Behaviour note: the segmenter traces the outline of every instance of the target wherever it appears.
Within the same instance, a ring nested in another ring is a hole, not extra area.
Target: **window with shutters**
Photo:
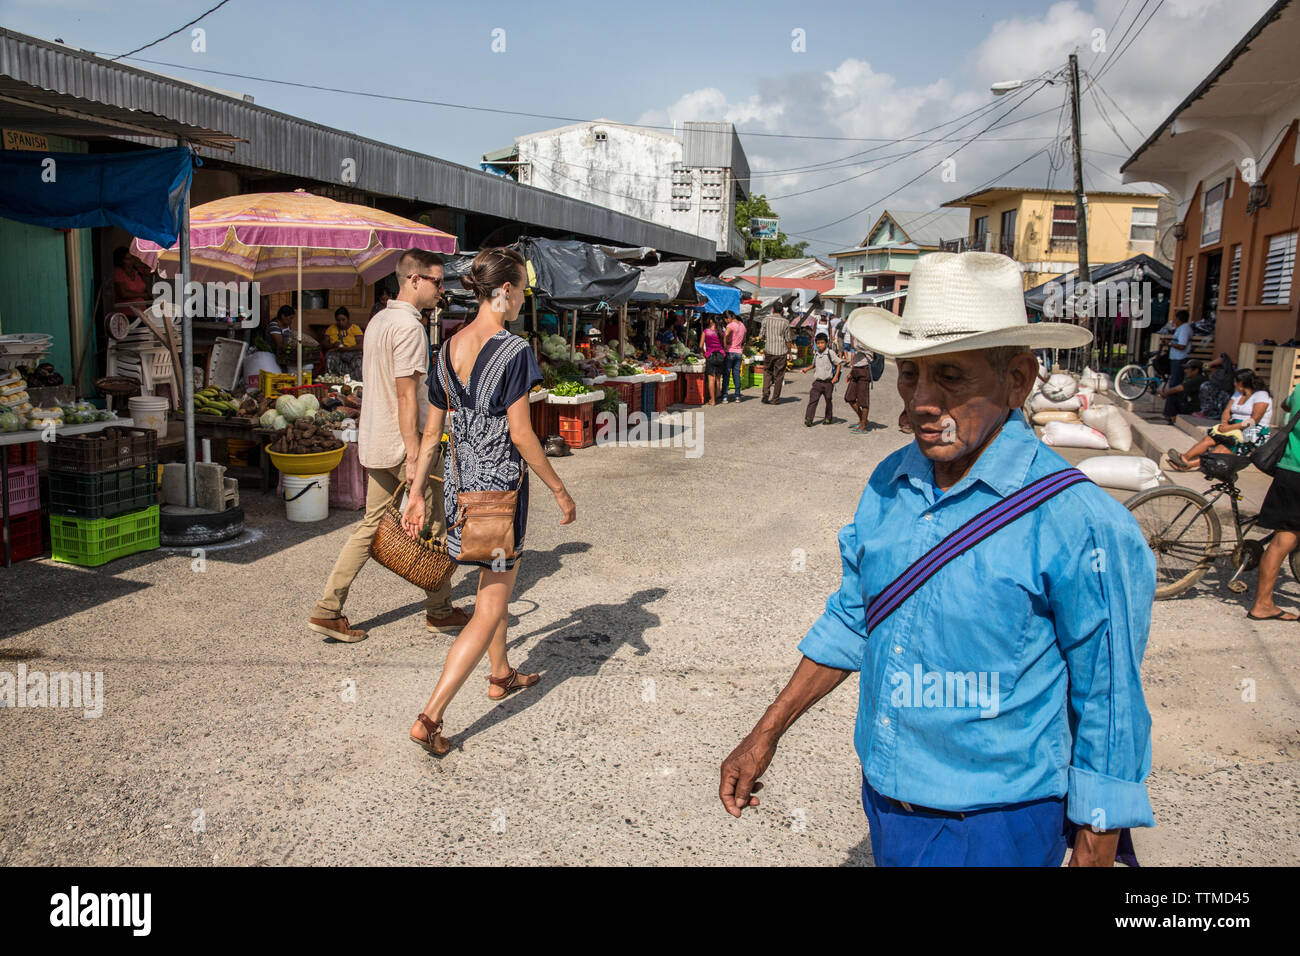
[[[1133,207],[1131,211],[1130,242],[1153,242],[1156,236],[1157,208]]]
[[[1184,307],[1190,308],[1192,295],[1194,266],[1194,257],[1188,256],[1185,272],[1186,276],[1183,303]]]
[[[1241,256],[1241,244],[1234,245],[1225,298],[1225,304],[1232,306],[1237,304],[1240,274]]]
[[[1297,239],[1297,232],[1291,232],[1269,237],[1260,302],[1264,305],[1284,305],[1289,304],[1292,275],[1294,270]]]
[[[673,211],[690,211],[694,190],[694,179],[691,171],[681,168],[680,164],[675,164],[672,174],[672,180],[671,207]]]
[[[1050,241],[1050,247],[1073,246],[1077,245],[1077,233],[1076,210],[1074,204],[1054,204]]]

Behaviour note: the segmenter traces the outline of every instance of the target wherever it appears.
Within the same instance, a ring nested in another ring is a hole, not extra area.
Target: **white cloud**
[[[884,207],[927,209],[981,185],[1054,139],[1066,89],[1061,82],[1044,88],[1004,121],[1021,120],[1043,110],[1046,114],[989,134],[957,153],[960,143],[1016,104],[1014,95],[995,103],[987,88],[994,81],[1029,78],[1062,69],[1070,52],[1078,52],[1081,70],[1106,71],[1100,84],[1120,108],[1101,98],[1106,112],[1124,142],[1108,128],[1092,95],[1084,96],[1085,181],[1093,188],[1115,187],[1119,166],[1270,5],[1270,0],[1166,0],[1143,31],[1129,25],[1141,4],[1114,0],[1062,0],[1036,16],[1010,18],[994,23],[950,74],[921,85],[909,85],[861,58],[849,58],[829,69],[765,77],[745,98],[729,99],[717,88],[688,91],[664,108],[645,113],[637,122],[658,123],[722,119],[751,132],[799,133],[806,136],[895,138],[914,133],[988,104],[992,110],[957,133],[953,144],[904,144],[749,136],[742,138],[753,172],[761,173],[841,159],[843,168],[755,177],[753,189],[775,198],[854,177],[880,160],[916,148],[918,154],[894,160],[887,169],[774,202],[791,232],[816,226],[874,204],[845,223],[815,234],[835,246],[853,243]],[[1046,184],[1047,159],[1040,157],[1007,178],[1032,185]],[[924,171],[951,155],[956,162],[957,182],[943,182],[940,169]],[[1053,186],[1069,186],[1068,165],[1054,174]],[[875,201],[919,174],[919,180],[883,202]],[[1104,51],[1094,51],[1099,31],[1106,31]],[[1105,64],[1130,40],[1134,41],[1109,67]],[[811,251],[824,253],[830,247],[816,244]],[[952,134],[956,124],[932,135]]]

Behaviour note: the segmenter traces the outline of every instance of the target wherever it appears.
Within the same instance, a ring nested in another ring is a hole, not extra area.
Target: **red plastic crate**
[[[561,406],[552,404],[548,402],[544,402],[543,404],[546,409],[544,427],[541,437],[544,438],[559,433],[559,410]]]
[[[31,511],[23,514],[11,516],[9,533],[10,547],[10,556],[12,561],[19,561],[41,556],[44,552],[44,543],[40,511]]]
[[[530,417],[533,430],[540,440],[544,441],[546,437],[546,415],[548,404],[543,400],[536,402],[530,402]]]
[[[7,446],[8,465],[17,465],[34,464],[37,460],[37,442],[32,442]]]
[[[571,448],[585,448],[594,444],[594,403],[585,403],[578,405],[553,406],[560,410],[558,425],[559,433]]]
[[[638,382],[634,383],[614,382],[606,381],[601,387],[606,390],[612,388],[618,392],[620,402],[627,405],[629,415],[642,410],[642,383]]]
[[[706,393],[705,372],[687,372],[681,374],[685,381],[685,394],[683,398],[683,403],[689,405],[703,405],[706,400]]]
[[[16,515],[39,510],[40,504],[38,465],[34,464],[15,465],[8,468],[8,504],[10,515]]]
[[[670,404],[675,398],[677,380],[660,382],[656,391],[655,411],[658,413],[663,413],[667,411]]]

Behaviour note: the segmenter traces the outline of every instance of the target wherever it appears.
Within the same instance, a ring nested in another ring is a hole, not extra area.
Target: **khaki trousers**
[[[404,463],[385,469],[367,469],[366,513],[345,544],[326,583],[325,590],[312,613],[314,617],[328,619],[340,617],[352,583],[370,556],[370,546],[378,527],[383,511],[404,479],[406,467]],[[442,490],[443,462],[439,453],[424,491],[426,510],[431,517],[431,528],[434,539],[446,539],[445,513]],[[432,618],[444,617],[451,612],[450,593],[450,579],[440,590],[425,592],[425,610]]]

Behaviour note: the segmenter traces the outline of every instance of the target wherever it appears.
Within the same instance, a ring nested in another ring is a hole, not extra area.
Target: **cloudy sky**
[[[1116,187],[1118,167],[1271,5],[1271,0],[914,0],[910,2],[679,2],[631,5],[560,0],[482,4],[372,1],[368,3],[231,0],[201,21],[205,49],[197,50],[189,29],[123,62],[254,96],[258,104],[468,165],[521,134],[594,117],[667,128],[686,120],[727,120],[740,129],[758,191],[770,196],[787,232],[809,240],[814,254],[857,244],[871,220],[885,208],[927,209],[990,182],[1069,187],[1071,174],[1059,133],[1069,133],[1064,84],[1045,82],[1077,51],[1084,76],[1085,183],[1094,190]],[[0,25],[106,55],[125,54],[176,29],[214,5],[218,0],[134,0],[129,6],[81,0],[0,0]],[[1020,92],[992,97],[990,83],[1025,79]],[[441,106],[358,96],[357,91],[441,102]],[[305,89],[268,80],[332,87],[352,93]]]

